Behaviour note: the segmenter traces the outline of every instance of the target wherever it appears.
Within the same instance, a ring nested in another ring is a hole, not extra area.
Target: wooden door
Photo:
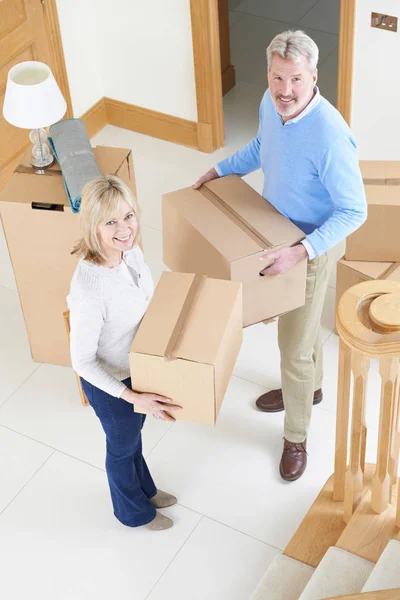
[[[222,90],[222,75],[227,72],[230,62],[226,57],[229,49],[229,33],[227,0],[190,0],[192,24],[192,31],[198,117],[198,130],[203,132],[207,143],[199,144],[200,150],[207,152],[215,150],[223,146],[224,142]],[[340,0],[339,60],[338,75],[338,86],[337,109],[351,126],[351,117],[353,70],[353,53],[356,10],[356,0]],[[229,83],[225,89],[229,89]]]
[[[41,0],[0,0],[0,189],[4,186],[26,148],[30,143],[28,130],[16,128],[5,121],[3,117],[2,110],[8,72],[12,66],[23,61],[34,60],[42,61],[50,66],[62,90],[70,110],[70,99],[66,76],[60,82],[60,74],[65,72],[65,68],[55,4],[55,0],[49,0],[49,7]],[[50,10],[52,18],[48,19]]]
[[[235,86],[235,71],[234,67],[231,63],[230,48],[229,14],[229,9],[228,0],[218,0],[218,8],[219,28],[220,44],[221,66],[222,86],[223,96]]]

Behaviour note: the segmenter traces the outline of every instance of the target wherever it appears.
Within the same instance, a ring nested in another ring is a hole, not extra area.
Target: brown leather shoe
[[[307,465],[307,457],[306,446],[307,440],[301,443],[293,443],[285,439],[284,440],[284,447],[280,464],[280,474],[283,479],[287,481],[294,481],[301,477],[305,470]]]
[[[262,395],[257,399],[256,404],[258,409],[264,412],[279,412],[284,410],[284,406],[282,392],[281,388],[276,390],[272,390]],[[318,404],[322,401],[323,397],[322,389],[319,389],[314,392],[314,399],[313,403],[314,405]]]

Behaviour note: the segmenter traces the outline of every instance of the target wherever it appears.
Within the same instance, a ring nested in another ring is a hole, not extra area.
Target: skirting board
[[[90,137],[93,136],[105,126],[109,124],[161,139],[207,152],[213,152],[211,125],[187,120],[181,118],[147,109],[104,97],[100,100],[89,110],[81,116]]]
[[[95,134],[105,127],[108,123],[105,100],[106,99],[102,98],[86,112],[79,118],[84,122],[89,138],[93,137]]]
[[[235,72],[235,68],[233,65],[229,65],[229,66],[222,74],[222,88],[223,96],[224,96],[235,86],[236,80]]]

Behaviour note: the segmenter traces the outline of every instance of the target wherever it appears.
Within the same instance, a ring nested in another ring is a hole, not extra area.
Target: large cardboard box
[[[243,282],[243,300],[244,326],[263,321],[302,306],[305,301],[305,291],[307,260],[301,261],[285,275],[259,276],[260,271],[267,266],[269,262],[260,262],[259,257],[264,253],[297,244],[304,238],[304,233],[281,214],[261,196],[238,176],[233,175],[213,180],[197,190],[191,187],[163,195],[163,261],[172,271],[202,273],[215,278]]]
[[[400,282],[400,263],[378,262],[346,261],[342,258],[337,262],[336,287],[336,308],[341,297],[348,289],[357,284],[366,281],[380,279],[394,280]]]
[[[392,262],[400,261],[399,225],[400,221],[400,161],[359,161],[364,183],[368,206],[368,217],[366,222],[356,231],[347,238],[345,255],[346,260],[357,261]]]
[[[211,425],[215,424],[242,342],[242,287],[240,283],[212,279],[199,275],[164,272],[131,347],[130,360],[132,387],[135,391],[156,393],[169,397],[184,409],[173,413],[177,420],[186,420]]]
[[[0,195],[0,212],[22,307],[33,359],[39,362],[70,365],[69,347],[62,313],[67,309],[66,298],[77,259],[70,254],[74,244],[80,236],[79,215],[72,213],[65,190],[59,166],[55,164],[43,175],[36,174],[30,166],[30,148]],[[130,150],[110,147],[99,147],[94,149],[96,160],[101,171],[108,174],[115,174],[122,178],[136,194],[132,156]]]

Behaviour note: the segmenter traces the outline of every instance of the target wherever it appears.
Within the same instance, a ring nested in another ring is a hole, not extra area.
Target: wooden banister
[[[391,493],[392,479],[389,470],[389,463],[394,425],[393,421],[395,412],[397,416],[397,402],[398,398],[397,387],[397,381],[399,369],[399,361],[398,357],[384,357],[380,359],[381,391],[381,398],[377,464],[377,469],[372,481],[372,495],[371,506],[374,511],[380,514],[387,508],[391,498]],[[395,428],[397,433],[397,425]]]
[[[397,589],[374,591],[372,592],[360,593],[353,595],[339,596],[332,598],[326,600],[400,600],[400,588],[395,588]]]
[[[344,506],[344,521],[348,523],[354,511],[357,507],[362,497],[365,459],[365,441],[366,437],[365,416],[366,391],[370,361],[369,358],[359,352],[355,351],[352,354],[351,366],[353,374],[354,383],[351,442],[350,455],[350,464],[346,476],[346,492]]]
[[[350,402],[351,366],[351,350],[340,338],[339,345],[338,382],[337,403],[336,436],[335,463],[335,470],[333,499],[337,502],[343,502],[345,493],[346,466],[347,462],[348,442],[349,410]]]
[[[349,522],[361,499],[363,487],[366,439],[365,413],[366,393],[370,358],[378,358],[380,366],[381,388],[379,432],[376,471],[372,481],[371,509],[378,515],[384,512],[394,496],[393,489],[398,480],[397,473],[399,458],[399,368],[400,346],[400,283],[395,281],[376,280],[359,283],[345,292],[338,303],[336,325],[340,339],[335,469],[334,500],[344,502],[344,522]],[[350,437],[350,463],[347,468],[347,440],[349,436],[350,370],[354,379],[352,414]],[[398,509],[396,525],[400,527],[400,494],[398,494]],[[379,404],[379,397],[374,400]]]

